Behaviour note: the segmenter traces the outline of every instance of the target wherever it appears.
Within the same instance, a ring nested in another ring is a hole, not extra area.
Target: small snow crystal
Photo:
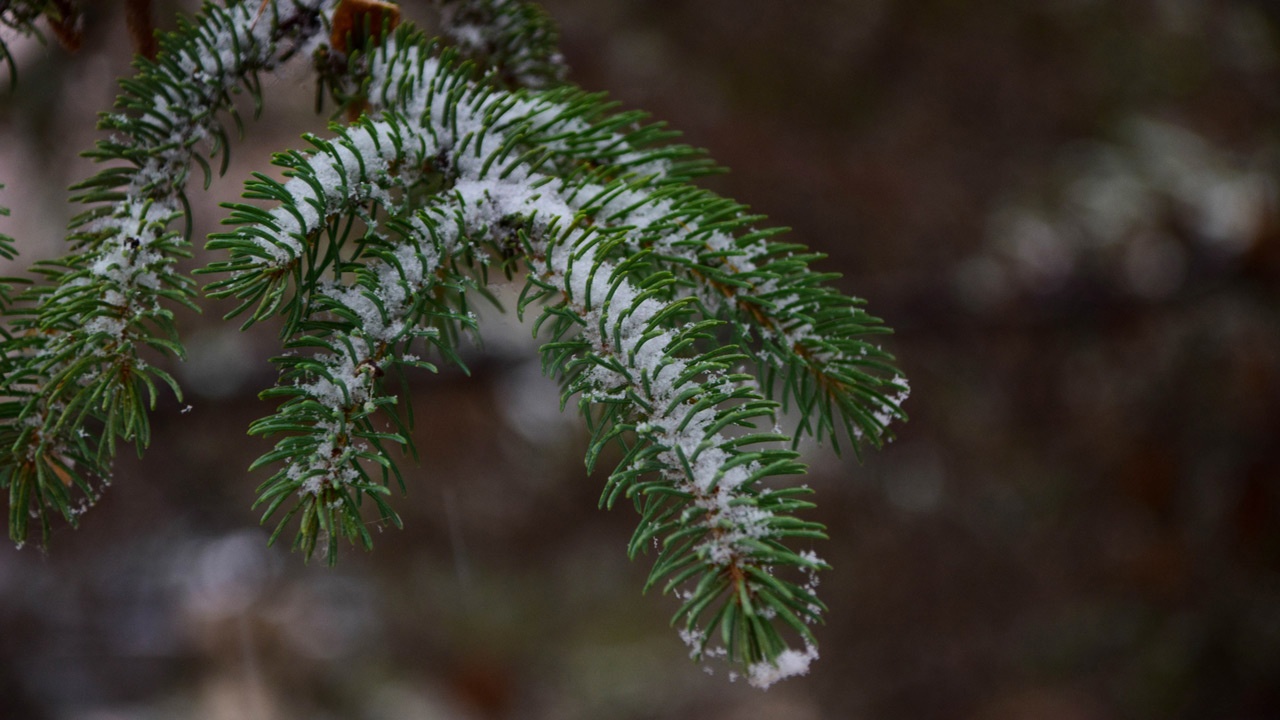
[[[762,689],[766,689],[778,681],[789,677],[807,675],[810,663],[818,657],[817,649],[809,645],[803,652],[795,650],[787,650],[780,654],[774,662],[763,661],[759,663],[752,664],[748,669],[748,681],[752,686]]]

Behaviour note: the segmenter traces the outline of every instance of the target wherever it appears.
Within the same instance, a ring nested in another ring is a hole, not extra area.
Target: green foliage
[[[558,32],[554,23],[542,8],[533,3],[520,0],[431,0],[441,13],[441,32],[455,48],[489,74],[491,79],[509,88],[547,88],[562,84],[568,71],[558,47]]]
[[[0,232],[0,256],[8,260],[12,260],[17,257],[17,251],[13,243],[13,238]],[[10,216],[10,211],[5,207],[0,205],[0,217]],[[3,190],[4,185],[0,185],[0,190]]]
[[[120,440],[145,448],[149,439],[148,414],[162,385],[181,395],[174,378],[143,356],[152,352],[183,356],[173,323],[173,306],[195,308],[195,282],[175,270],[177,260],[191,256],[187,237],[171,226],[188,217],[186,187],[193,164],[204,169],[206,185],[212,173],[206,154],[226,165],[229,134],[224,117],[241,127],[231,99],[244,90],[261,102],[257,73],[273,68],[292,54],[301,40],[322,31],[320,11],[295,6],[285,15],[276,7],[250,29],[253,9],[242,6],[225,8],[209,5],[197,24],[185,23],[161,41],[162,54],[155,62],[137,59],[138,75],[123,81],[117,114],[104,115],[99,128],[114,133],[86,155],[109,166],[77,186],[75,200],[88,206],[71,223],[72,254],[33,267],[41,280],[17,297],[23,312],[11,318],[18,337],[6,345],[6,354],[13,367],[4,379],[5,394],[13,399],[0,406],[0,485],[10,490],[10,536],[19,543],[27,538],[29,519],[36,518],[47,538],[51,512],[71,522],[97,494],[93,482],[110,478],[110,464]]]
[[[21,284],[23,280],[15,278],[0,277],[0,316],[8,315],[13,301],[12,296],[15,283]],[[18,254],[13,238],[0,232],[0,258],[7,260],[15,260]],[[0,355],[0,369],[3,373],[0,377],[8,377],[10,368],[8,354]],[[7,343],[12,341],[12,336],[8,327],[0,323],[0,341]],[[8,207],[0,206],[0,217],[5,217],[11,215]],[[0,184],[0,190],[4,190],[4,185]]]
[[[215,276],[204,292],[240,302],[229,317],[283,320],[279,382],[262,395],[279,403],[248,432],[280,438],[252,468],[273,467],[256,503],[307,558],[320,550],[333,563],[341,539],[370,548],[369,521],[401,524],[388,499],[392,485],[405,489],[398,456],[413,447],[410,423],[396,392],[407,368],[459,363],[459,341],[476,329],[470,302],[498,277],[524,283],[518,307],[544,335],[543,368],[562,382],[564,404],[576,402],[592,433],[586,463],[620,456],[601,497],[603,507],[628,500],[642,516],[628,549],[632,557],[657,548],[649,581],[683,601],[675,617],[694,656],[723,656],[745,667],[758,686],[802,671],[817,651],[810,626],[822,618],[813,575],[826,564],[801,546],[826,537],[822,525],[797,518],[808,489],[782,486],[773,479],[805,472],[790,444],[807,434],[824,441],[880,444],[908,391],[887,354],[869,340],[887,330],[810,266],[822,256],[785,241],[746,207],[690,184],[717,166],[640,112],[621,112],[606,97],[565,85],[549,19],[530,2],[443,3],[444,37],[466,41],[446,50],[412,27],[370,35],[349,54],[325,45],[330,7],[279,1],[257,19],[252,8],[210,6],[163,41],[155,63],[143,61],[103,128],[114,132],[90,154],[110,166],[78,187],[88,209],[72,222],[73,253],[34,269],[42,278],[7,312],[15,334],[6,338],[0,485],[10,491],[10,535],[22,543],[34,516],[47,534],[52,513],[73,521],[109,474],[117,443],[148,444],[147,414],[161,385],[180,388],[142,353],[182,354],[171,309],[195,306],[196,288],[174,265],[190,253],[187,237],[170,227],[187,216],[186,182],[194,164],[211,176],[210,155],[225,169],[232,94],[245,91],[261,102],[259,75],[308,47],[322,82],[342,108],[364,111],[363,117],[273,158],[286,181],[256,173],[228,217],[230,228],[207,242],[225,257],[200,271]],[[794,407],[801,419],[794,435],[776,426],[780,407]]]
[[[24,36],[39,35],[34,22],[46,12],[54,8],[48,0],[0,0],[0,28],[6,28]],[[0,63],[8,67],[11,83],[17,83],[17,72],[12,55],[2,36],[0,38]]]
[[[8,29],[21,36],[33,36],[43,41],[44,37],[37,27],[37,21],[43,18],[58,39],[67,47],[78,47],[80,40],[81,11],[76,0],[0,0],[0,30]],[[18,78],[13,56],[5,43],[4,38],[0,36],[0,65],[7,65],[11,85],[16,83]]]

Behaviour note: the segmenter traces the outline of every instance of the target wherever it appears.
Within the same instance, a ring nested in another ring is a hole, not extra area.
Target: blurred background
[[[250,504],[263,475],[244,471],[270,444],[243,431],[269,409],[255,394],[273,382],[271,328],[242,335],[216,320],[229,306],[183,316],[191,357],[179,370],[192,411],[170,399],[156,414],[154,444],[143,460],[124,453],[110,487],[77,531],[59,529],[49,549],[0,547],[0,717],[12,720],[554,718],[1113,720],[1280,718],[1280,5],[1263,0],[996,0],[626,1],[548,0],[575,82],[656,114],[734,171],[707,184],[794,228],[793,238],[829,255],[820,265],[897,332],[889,341],[914,389],[897,441],[861,460],[806,446],[818,511],[832,538],[815,547],[833,566],[819,590],[831,608],[813,673],[760,692],[694,665],[667,621],[676,601],[640,591],[649,561],[625,559],[634,511],[596,509],[603,477],[585,475],[581,422],[556,411],[554,384],[539,375],[534,342],[512,316],[489,312],[469,378],[454,370],[413,379],[421,463],[407,472],[411,490],[395,501],[407,529],[377,534],[375,552],[346,551],[335,570],[268,547]],[[94,114],[109,108],[129,61],[127,35],[113,3],[92,3],[82,52],[14,40],[21,80],[0,95],[0,203],[13,209],[0,230],[18,238],[23,264],[58,254],[70,209],[64,188],[94,171],[77,153],[92,144]],[[268,111],[234,152],[231,172],[194,200],[198,232],[209,233],[249,172],[324,122],[312,114],[310,74],[298,65],[268,81]],[[155,14],[163,28],[194,3],[158,0]]]

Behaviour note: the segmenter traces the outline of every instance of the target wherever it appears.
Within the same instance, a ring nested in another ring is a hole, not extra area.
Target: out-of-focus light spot
[[[1244,176],[1220,178],[1205,187],[1199,201],[1199,228],[1205,238],[1234,255],[1246,251],[1254,242],[1260,234],[1263,221],[1276,196],[1275,188],[1270,179],[1260,174],[1250,174]]]
[[[239,615],[260,597],[273,571],[263,533],[255,530],[241,532],[215,539],[203,544],[196,552],[189,570],[185,577],[186,605],[200,615],[219,617]]]
[[[1023,281],[1040,288],[1059,284],[1072,272],[1074,259],[1052,225],[1033,215],[1023,214],[1015,218],[1005,239]]]
[[[1116,290],[1152,300],[1172,296],[1186,283],[1190,258],[1202,254],[1231,258],[1247,253],[1276,219],[1279,193],[1266,165],[1271,154],[1263,147],[1245,157],[1213,144],[1209,139],[1173,123],[1136,115],[1116,127],[1117,141],[1077,143],[1063,149],[1059,162],[1063,179],[1060,192],[1047,190],[999,204],[990,212],[985,250],[957,266],[954,280],[957,297],[972,310],[987,310],[1018,295],[1031,296],[1053,291],[1081,279],[1087,286],[1114,285]]]
[[[560,392],[556,381],[542,374],[539,361],[524,362],[500,377],[495,388],[501,414],[508,428],[533,444],[544,444],[562,437],[574,426],[574,415],[560,411]]]
[[[1110,246],[1121,240],[1123,235],[1140,226],[1156,212],[1156,200],[1149,187],[1138,178],[1113,166],[1108,160],[1108,152],[1104,151],[1095,161],[1100,161],[1104,168],[1101,173],[1096,171],[1076,180],[1071,186],[1067,203],[1068,212],[1076,214],[1084,232],[1082,237],[1100,246]]]

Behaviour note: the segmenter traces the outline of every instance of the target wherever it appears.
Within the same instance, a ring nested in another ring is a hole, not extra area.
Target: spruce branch
[[[453,348],[463,329],[475,326],[465,300],[471,281],[456,269],[457,256],[466,251],[442,219],[412,209],[434,154],[398,120],[375,122],[366,118],[350,128],[336,127],[332,141],[309,136],[313,153],[283,153],[274,158],[291,178],[283,185],[261,175],[249,184],[246,196],[271,198],[282,204],[268,213],[250,205],[233,205],[234,231],[213,236],[208,247],[229,250],[232,259],[211,265],[207,271],[231,276],[208,285],[210,295],[245,299],[232,317],[257,304],[247,324],[278,313],[288,318],[283,332],[290,348],[316,350],[313,355],[275,358],[283,370],[278,386],[267,395],[288,398],[275,413],[250,427],[253,434],[300,433],[285,438],[254,467],[284,459],[285,465],[258,490],[268,518],[295,494],[301,499],[278,522],[274,540],[296,514],[302,520],[294,544],[310,557],[320,535],[327,535],[327,559],[335,561],[339,536],[371,546],[359,509],[364,496],[375,502],[381,520],[399,525],[398,517],[381,498],[391,477],[404,489],[399,470],[381,444],[407,445],[406,434],[377,431],[372,419],[381,409],[402,429],[406,421],[394,413],[395,397],[387,393],[382,379],[398,364],[435,369],[407,351],[415,340],[426,341],[456,361]],[[367,464],[381,467],[381,481],[370,480]],[[367,228],[359,237],[351,232],[356,222]]]
[[[417,257],[414,278],[426,278],[423,256],[472,259],[472,278],[484,279],[482,247],[498,255],[517,237],[529,269],[520,309],[546,304],[536,324],[551,326],[553,339],[544,346],[544,367],[564,381],[565,402],[576,396],[594,434],[587,465],[593,465],[606,444],[619,444],[625,457],[605,487],[603,505],[630,498],[643,516],[629,549],[634,556],[655,540],[661,547],[649,581],[685,599],[677,617],[695,655],[723,655],[744,666],[758,685],[802,671],[817,651],[809,624],[818,621],[823,607],[802,577],[825,566],[814,554],[788,549],[787,539],[825,537],[821,526],[792,516],[808,506],[793,490],[764,487],[768,478],[804,472],[793,451],[774,446],[789,436],[755,428],[761,422],[773,423],[776,404],[764,398],[752,376],[733,371],[747,356],[732,345],[714,346],[715,318],[695,319],[702,302],[672,273],[650,273],[651,249],[636,251],[638,226],[609,211],[610,203],[645,186],[631,172],[603,185],[600,167],[565,178],[545,172],[573,157],[538,135],[592,117],[599,97],[497,93],[411,31],[403,30],[378,51],[387,63],[371,62],[369,98],[394,108],[349,128],[336,128],[332,142],[311,138],[312,152],[277,155],[290,178],[283,184],[260,177],[247,187],[247,195],[279,202],[271,210],[235,206],[236,230],[213,239],[211,247],[231,250],[231,258],[215,268],[231,274],[212,289],[259,307],[251,321],[279,312],[298,328],[325,314],[323,355],[289,366],[306,370],[284,392],[324,410],[304,419],[286,404],[265,427],[298,431],[305,425],[333,438],[331,419],[357,407],[376,377],[357,370],[393,360],[369,350],[369,333],[388,326],[398,330],[382,341],[400,340],[405,325],[395,307],[418,307],[431,297],[427,285],[400,282],[391,303],[380,297]],[[320,522],[311,518],[326,488],[376,497],[383,486],[357,483],[356,465],[281,469],[263,489],[271,512],[288,492],[299,498],[281,523],[302,515],[296,542],[310,554],[315,533],[333,529],[350,527],[349,540],[367,542],[357,503],[340,498],[326,506],[340,512]],[[660,183],[632,206],[695,217],[708,199]],[[398,246],[412,255],[389,265],[363,248]],[[259,463],[295,457],[286,445],[304,434],[286,439]],[[774,623],[796,634],[803,649],[793,649]],[[355,240],[346,229],[358,221],[369,230]],[[317,282],[316,268],[332,270],[333,281]],[[466,269],[456,267],[437,275],[457,280]],[[597,131],[601,143],[616,147],[618,138]],[[428,193],[413,203],[400,202],[418,189]],[[335,457],[334,445],[307,440]],[[427,228],[411,238],[400,227]],[[437,332],[429,339],[448,349]]]
[[[643,518],[628,547],[633,557],[653,542],[660,548],[646,587],[666,580],[664,592],[677,591],[684,603],[675,616],[695,658],[710,653],[746,665],[753,683],[768,686],[780,655],[792,651],[772,622],[780,613],[805,642],[804,657],[817,657],[808,624],[818,620],[821,606],[811,590],[776,576],[775,570],[792,567],[816,570],[826,566],[814,556],[791,551],[783,542],[786,537],[825,537],[820,525],[791,518],[788,513],[806,506],[761,486],[765,478],[804,473],[793,452],[769,446],[784,435],[754,432],[756,421],[773,422],[774,404],[761,397],[751,376],[732,372],[733,365],[744,358],[733,345],[685,355],[705,339],[709,323],[685,322],[689,301],[662,299],[673,278],[657,274],[636,278],[644,263],[611,263],[598,258],[622,240],[600,231],[562,234],[549,242],[537,243],[538,233],[530,233],[531,284],[544,292],[526,293],[527,302],[547,299],[553,291],[562,297],[541,316],[555,319],[554,341],[544,347],[544,366],[565,378],[565,401],[576,395],[593,431],[587,464],[592,465],[606,443],[618,442],[626,455],[607,483],[601,503],[610,507],[620,496],[632,499]],[[486,189],[486,197],[511,197],[513,188]],[[731,428],[745,429],[746,434],[722,434]],[[718,628],[720,644],[708,646]]]
[[[281,0],[260,21],[248,5],[206,6],[201,15],[161,40],[161,52],[155,61],[137,60],[139,75],[122,83],[124,92],[116,103],[121,113],[104,116],[99,126],[114,133],[87,155],[110,166],[75,188],[89,208],[72,221],[72,254],[34,267],[43,280],[21,295],[20,302],[33,310],[14,320],[20,336],[5,345],[14,367],[5,380],[6,393],[20,400],[4,406],[0,486],[10,488],[10,536],[19,543],[26,539],[28,515],[37,517],[46,535],[50,510],[73,522],[79,509],[71,504],[67,487],[78,487],[88,502],[96,497],[90,478],[108,479],[118,440],[145,447],[149,439],[148,410],[154,406],[160,384],[181,393],[172,377],[143,358],[150,351],[182,357],[171,306],[194,308],[194,282],[174,269],[177,261],[190,255],[188,238],[170,226],[188,216],[185,189],[193,164],[203,167],[207,184],[212,171],[203,153],[221,157],[224,171],[230,139],[221,112],[240,125],[231,99],[245,90],[261,103],[259,74],[273,69],[323,33],[323,7]]]
[[[828,285],[837,275],[812,272],[810,264],[823,258],[800,245],[772,241],[783,229],[754,227],[763,218],[741,205],[688,184],[692,179],[721,171],[700,150],[667,142],[675,135],[660,124],[646,124],[644,113],[610,113],[614,106],[601,95],[588,95],[575,88],[560,88],[538,95],[539,106],[517,99],[506,115],[524,120],[527,145],[545,149],[544,161],[558,174],[613,186],[601,213],[637,228],[628,241],[632,252],[650,249],[655,268],[676,273],[701,303],[703,316],[725,320],[735,343],[752,352],[767,395],[796,408],[801,419],[798,434],[829,441],[837,451],[842,436],[859,452],[863,441],[881,445],[891,420],[907,418],[901,409],[910,387],[893,366],[893,357],[867,338],[889,332],[878,319],[865,312],[861,300],[845,296]],[[411,116],[423,110],[420,78],[431,74],[418,54],[397,52],[398,43],[387,43],[371,58],[369,96],[374,108],[395,106]]]
[[[892,418],[906,419],[901,407],[909,393],[907,382],[891,365],[893,357],[865,338],[889,331],[861,308],[863,301],[845,296],[827,285],[839,276],[812,272],[809,264],[824,257],[799,245],[772,241],[784,228],[755,228],[764,217],[750,213],[747,207],[683,183],[683,178],[665,181],[642,176],[619,187],[598,211],[612,221],[632,225],[631,252],[648,251],[656,267],[678,274],[698,299],[703,316],[724,320],[736,345],[755,349],[753,355],[768,396],[779,395],[784,406],[794,403],[801,419],[796,439],[805,434],[830,441],[837,450],[843,434],[857,451],[864,439],[879,445]]]
[[[558,31],[551,19],[541,7],[525,0],[431,0],[440,13],[440,31],[443,37],[465,57],[473,61],[506,87],[541,89],[564,84],[568,69],[559,50]]]
[[[273,0],[206,9],[162,41],[155,61],[143,61],[103,128],[115,132],[90,154],[110,166],[78,187],[87,209],[73,221],[69,256],[34,267],[41,280],[6,309],[3,400],[0,411],[0,486],[10,491],[10,534],[21,543],[34,517],[46,533],[54,513],[71,521],[107,478],[118,442],[147,446],[149,412],[161,384],[181,393],[173,379],[144,359],[150,353],[183,356],[171,314],[176,306],[195,307],[195,282],[174,267],[189,251],[186,188],[194,164],[213,175],[206,153],[225,168],[235,92],[262,99],[258,76],[303,53],[351,120],[272,158],[284,180],[256,173],[207,247],[226,256],[200,271],[218,276],[203,289],[211,297],[236,299],[244,325],[282,319],[278,383],[262,395],[279,403],[248,432],[278,439],[251,468],[273,467],[255,503],[304,556],[335,560],[342,540],[369,548],[371,523],[401,523],[388,498],[392,484],[406,490],[398,454],[413,451],[409,416],[397,395],[406,367],[436,368],[424,355],[460,365],[460,338],[478,329],[469,303],[497,274],[524,282],[517,309],[548,334],[541,350],[544,371],[562,382],[562,405],[576,404],[592,434],[585,465],[620,457],[601,492],[602,507],[629,500],[641,517],[627,552],[656,554],[646,585],[681,599],[674,620],[693,657],[725,657],[760,687],[805,671],[818,652],[812,628],[826,609],[816,595],[816,573],[827,565],[805,546],[826,536],[823,526],[796,516],[813,506],[784,477],[805,473],[793,445],[802,435],[879,444],[906,397],[907,385],[871,337],[888,331],[856,301],[828,287],[834,276],[811,268],[821,256],[787,241],[748,208],[690,184],[719,169],[700,151],[674,142],[675,132],[565,83],[551,23],[533,3],[498,0],[441,1],[446,49],[398,19],[394,6],[375,0]],[[778,427],[778,410],[791,405],[801,417],[795,434]]]

